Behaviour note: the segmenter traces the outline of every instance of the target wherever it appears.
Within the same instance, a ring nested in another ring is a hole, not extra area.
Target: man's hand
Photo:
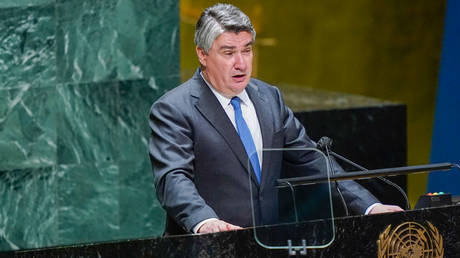
[[[241,227],[234,225],[231,224],[221,220],[216,220],[211,220],[205,223],[198,229],[198,233],[212,233],[224,231],[233,230],[242,229]]]
[[[369,212],[369,214],[374,214],[392,212],[397,212],[404,211],[403,209],[398,206],[392,205],[376,204]]]

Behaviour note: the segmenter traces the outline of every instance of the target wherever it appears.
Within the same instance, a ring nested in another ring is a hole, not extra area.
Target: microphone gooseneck
[[[330,167],[333,174],[335,174],[335,171],[334,166],[332,160],[330,156],[329,147],[332,146],[332,139],[329,138],[324,136],[319,140],[317,144],[318,148],[326,154],[328,160],[329,166]],[[340,199],[344,208],[345,214],[347,216],[349,216],[349,213],[347,205],[342,193],[338,185],[340,183],[336,182],[335,187],[340,197]]]
[[[329,150],[330,149],[332,145],[332,141],[333,140],[328,137],[324,136],[320,138],[320,139],[317,143],[317,148],[324,152],[326,150],[326,154],[329,158],[329,154],[355,167],[363,171],[367,171],[369,170],[344,157],[334,152]],[[398,185],[391,181],[383,177],[379,176],[377,178],[387,184],[397,189],[401,194],[404,198],[406,202],[406,209],[410,211],[410,203],[406,194],[402,188]]]

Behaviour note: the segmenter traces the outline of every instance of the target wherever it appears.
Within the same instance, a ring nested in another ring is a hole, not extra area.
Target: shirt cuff
[[[382,204],[380,203],[375,203],[373,204],[367,208],[364,214],[364,215],[368,215],[369,213],[372,209],[373,208],[377,205]]]
[[[194,234],[197,234],[199,229],[200,229],[201,226],[205,224],[205,223],[209,221],[218,220],[217,218],[208,218],[210,219],[206,219],[200,222],[194,226],[192,231],[193,231]]]

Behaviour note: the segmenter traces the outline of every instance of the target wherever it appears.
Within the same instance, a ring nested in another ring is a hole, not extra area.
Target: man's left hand
[[[376,204],[369,212],[369,214],[375,214],[393,212],[397,212],[404,211],[403,209],[398,206],[394,205]]]

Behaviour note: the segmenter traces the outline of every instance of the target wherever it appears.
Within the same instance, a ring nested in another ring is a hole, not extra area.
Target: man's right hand
[[[224,231],[241,229],[243,228],[226,222],[221,220],[215,219],[217,220],[211,220],[207,222],[206,222],[198,229],[198,233],[212,233]]]

